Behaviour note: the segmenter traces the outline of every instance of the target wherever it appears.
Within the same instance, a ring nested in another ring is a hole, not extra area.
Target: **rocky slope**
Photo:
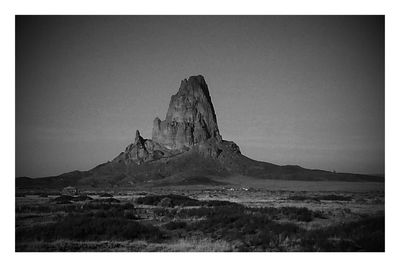
[[[124,151],[111,161],[84,172],[76,171],[57,176],[38,179],[22,178],[17,179],[17,187],[47,186],[52,187],[71,185],[109,186],[129,186],[140,183],[168,184],[168,182],[186,181],[190,183],[190,178],[194,181],[209,181],[210,184],[214,184],[213,177],[226,177],[237,174],[265,179],[321,180],[368,181],[384,181],[381,177],[362,175],[335,173],[319,170],[310,170],[295,166],[280,166],[269,163],[252,160],[242,155],[239,148],[234,142],[223,140],[218,128],[217,120],[208,87],[203,76],[198,75],[182,81],[178,91],[171,99],[165,120],[155,118],[153,124],[152,139],[144,139],[137,129],[134,142],[128,145]]]

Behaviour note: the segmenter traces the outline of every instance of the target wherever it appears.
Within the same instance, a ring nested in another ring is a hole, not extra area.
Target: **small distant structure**
[[[79,192],[77,188],[70,186],[66,186],[68,187],[63,188],[62,193],[63,195],[67,195],[72,196],[77,195]]]

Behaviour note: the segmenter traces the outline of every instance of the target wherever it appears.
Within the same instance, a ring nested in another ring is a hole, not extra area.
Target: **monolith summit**
[[[208,88],[203,76],[192,76],[188,79],[184,79],[181,83],[179,90],[176,94],[172,96],[166,116],[165,120],[161,121],[157,116],[154,121],[153,125],[152,140],[161,144],[170,149],[179,149],[190,148],[197,144],[204,142],[209,139],[215,139],[215,141],[221,141],[222,139],[218,129],[217,121],[215,111],[211,99]]]
[[[127,164],[133,163],[140,164],[146,162],[168,157],[194,149],[203,155],[217,158],[225,149],[235,153],[240,153],[238,146],[232,142],[227,142],[223,141],[218,129],[217,120],[215,112],[207,85],[203,76],[200,75],[196,76],[192,76],[187,79],[182,80],[178,92],[174,95],[171,98],[165,120],[155,118],[153,124],[152,139],[143,139],[137,129],[134,143],[130,144],[123,153],[118,156],[115,160],[122,160]]]

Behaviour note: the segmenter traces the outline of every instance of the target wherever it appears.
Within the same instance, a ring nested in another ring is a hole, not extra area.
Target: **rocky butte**
[[[168,110],[164,120],[156,117],[153,122],[152,139],[144,139],[137,129],[133,143],[129,144],[126,149],[111,161],[100,165],[88,171],[75,171],[57,176],[35,179],[25,177],[17,179],[17,187],[55,187],[71,185],[102,186],[130,186],[143,183],[156,186],[169,185],[202,184],[216,185],[229,182],[229,177],[240,175],[241,179],[249,177],[264,179],[313,180],[377,181],[382,181],[382,178],[372,176],[342,173],[336,173],[320,170],[311,170],[292,165],[280,166],[274,164],[252,160],[241,154],[239,147],[232,141],[223,140],[218,127],[217,118],[207,83],[202,75],[198,75],[182,80],[177,93],[171,97]]]
[[[203,76],[192,76],[182,81],[177,94],[172,96],[166,116],[165,120],[161,120],[157,117],[153,121],[152,139],[143,139],[137,129],[134,143],[130,144],[123,153],[118,156],[114,161],[123,161],[128,165],[132,163],[141,164],[145,162],[157,160],[190,151],[194,150],[205,156],[217,159],[223,151],[229,150],[232,153],[240,153],[239,147],[235,143],[223,141],[218,128],[216,114],[211,99],[208,88]]]

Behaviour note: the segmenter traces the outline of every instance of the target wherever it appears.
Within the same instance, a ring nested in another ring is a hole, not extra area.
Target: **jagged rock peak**
[[[144,140],[140,135],[140,134],[139,130],[136,130],[135,140],[135,144],[139,144],[138,143],[142,144],[144,141]]]
[[[123,152],[112,161],[121,163],[122,162],[129,164],[133,162],[139,165],[145,162],[159,159],[164,157],[168,157],[174,155],[175,151],[170,151],[163,146],[149,139],[145,139],[141,136],[139,131],[136,130],[135,138],[134,142],[127,146],[124,152]]]
[[[218,142],[223,141],[219,131],[215,111],[211,99],[208,87],[202,74],[196,76],[192,76],[187,79],[182,80],[181,84],[177,93],[171,97],[171,99],[165,120],[161,121],[159,118],[155,118],[153,125],[152,140],[157,142],[171,149],[180,149],[189,148],[197,144],[205,142],[206,140],[213,139]]]

